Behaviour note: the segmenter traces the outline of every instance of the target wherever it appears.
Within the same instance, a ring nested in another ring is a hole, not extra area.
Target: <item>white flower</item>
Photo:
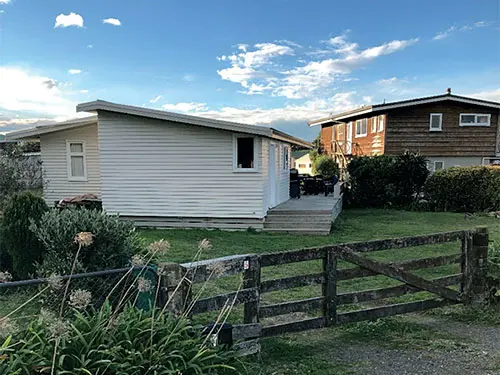
[[[90,232],[81,232],[77,234],[74,239],[74,242],[82,246],[82,247],[86,247],[90,246],[93,242],[93,234]]]
[[[170,249],[170,243],[166,240],[162,239],[151,243],[148,247],[148,251],[152,253],[164,253],[162,254],[167,253]]]
[[[4,338],[9,336],[17,332],[18,328],[14,322],[9,318],[8,317],[6,318],[0,318],[0,337]]]
[[[145,293],[149,292],[152,288],[152,284],[150,280],[147,279],[140,277],[137,282],[137,287],[140,293]]]
[[[47,283],[51,289],[56,290],[57,290],[61,289],[63,285],[63,281],[61,277],[55,274],[51,274],[47,279]]]
[[[69,304],[75,308],[78,309],[84,309],[90,304],[92,299],[92,295],[91,292],[84,290],[80,289],[76,289],[78,290],[73,291],[70,296],[70,300]]]
[[[144,257],[143,256],[139,254],[136,254],[132,256],[131,261],[131,265],[135,267],[138,266],[144,266],[146,265],[146,261]]]
[[[209,240],[205,238],[206,239],[201,240],[198,245],[198,248],[200,251],[209,250],[213,247],[212,246]]]
[[[9,272],[5,271],[0,271],[0,283],[10,282],[12,280],[12,276]]]

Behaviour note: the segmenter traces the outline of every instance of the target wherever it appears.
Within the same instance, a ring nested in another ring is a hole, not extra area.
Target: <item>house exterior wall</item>
[[[384,154],[386,125],[387,117],[384,114],[375,116],[384,123],[383,130],[379,131],[377,122],[377,129],[372,131],[373,116],[367,117],[367,134],[364,136],[356,136],[356,120],[361,120],[366,117],[353,118],[351,129],[351,137],[347,134],[348,130],[347,123],[343,123],[334,125],[330,124],[326,124],[322,125],[321,136],[322,145],[327,154],[332,155],[342,153],[345,155],[361,155],[368,156]],[[350,151],[347,144],[349,139],[352,139]]]
[[[434,171],[434,166],[435,162],[443,162],[443,168],[447,168],[457,166],[466,166],[483,165],[483,158],[478,156],[474,157],[474,156],[459,157],[451,156],[453,157],[445,156],[427,156],[428,163],[428,167],[430,171]]]
[[[387,120],[387,129],[385,153],[391,155],[398,155],[407,150],[419,152],[425,156],[456,157],[472,157],[478,160],[482,157],[496,155],[496,149],[498,125],[498,109],[457,102],[449,101],[395,109],[389,112]],[[459,120],[460,113],[491,114],[490,126],[459,126]],[[430,131],[430,113],[442,113],[442,131]]]
[[[296,159],[294,163],[297,170],[299,174],[305,174],[312,175],[312,163],[309,155],[308,153]]]
[[[40,139],[43,176],[44,185],[43,188],[44,197],[49,206],[61,199],[89,193],[101,196],[100,164],[99,155],[99,149],[97,135],[97,125],[90,125],[84,127],[62,131],[41,136]],[[66,145],[66,141],[85,141],[85,151],[87,175],[87,181],[68,181],[68,171]]]
[[[233,168],[233,147],[234,137],[232,132],[108,112],[99,111],[99,135],[101,162],[102,194],[103,206],[109,213],[119,213],[125,217],[208,218],[230,218],[261,219],[266,215],[267,188],[265,183],[268,179],[268,139],[256,136],[257,148],[257,172],[236,172]],[[284,176],[280,176],[280,181],[284,180]]]

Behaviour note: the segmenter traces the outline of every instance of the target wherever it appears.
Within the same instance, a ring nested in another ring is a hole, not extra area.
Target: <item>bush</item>
[[[347,169],[349,176],[348,182],[347,205],[359,207],[393,207],[406,208],[411,206],[421,192],[429,173],[425,157],[407,152],[399,156],[389,156],[385,155],[368,157],[364,156],[354,157],[348,165]]]
[[[331,156],[326,155],[322,155],[314,158],[313,167],[314,173],[321,175],[323,178],[328,179],[332,178],[334,176],[338,177],[340,173],[339,166]]]
[[[153,318],[152,313],[139,310],[129,306],[118,314],[106,305],[94,313],[81,313],[76,310],[68,321],[59,320],[54,316],[44,313],[32,322],[29,328],[12,338],[4,349],[0,340],[0,374],[32,375],[34,369],[45,369],[39,373],[71,374],[144,375],[148,374],[169,375],[225,374],[237,372],[231,365],[236,362],[233,352],[220,348],[211,348],[205,344],[205,339],[200,332],[194,329],[186,318],[174,318],[169,314],[156,313]],[[58,341],[55,362],[53,359],[55,342]]]
[[[434,209],[438,211],[450,211],[473,212],[489,210],[500,210],[500,168],[494,167],[472,166],[474,167],[453,167],[438,171],[430,176],[425,185],[425,190],[426,198]]]
[[[109,216],[105,213],[97,210],[77,209],[69,209],[59,210],[53,209],[45,214],[39,223],[32,225],[31,230],[43,245],[45,249],[45,254],[43,260],[36,268],[38,276],[48,276],[52,274],[63,275],[69,273],[78,248],[74,240],[76,234],[82,232],[91,232],[93,236],[92,244],[81,251],[75,272],[90,272],[99,270],[119,268],[129,265],[131,256],[141,251],[141,244],[132,223],[120,220],[118,216]]]
[[[15,194],[7,201],[4,211],[4,217],[1,232],[2,242],[1,246],[6,249],[12,261],[12,270],[14,277],[19,279],[26,278],[34,273],[34,265],[41,260],[44,248],[35,235],[29,230],[31,223],[37,223],[48,209],[47,205],[42,198],[29,192],[24,192]]]

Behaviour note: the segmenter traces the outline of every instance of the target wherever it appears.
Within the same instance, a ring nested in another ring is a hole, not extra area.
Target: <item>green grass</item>
[[[147,243],[164,238],[171,242],[171,251],[162,261],[177,262],[191,261],[196,251],[198,241],[207,237],[214,247],[201,255],[203,259],[239,254],[277,252],[331,244],[427,234],[462,229],[473,229],[477,226],[487,225],[490,229],[490,239],[500,240],[500,221],[485,215],[478,215],[466,219],[463,214],[396,211],[390,210],[353,209],[344,211],[336,223],[330,236],[308,236],[247,232],[230,232],[214,230],[143,230],[139,232]],[[264,340],[262,360],[252,366],[251,374],[350,374],[363,363],[337,363],[331,359],[330,353],[335,350],[335,345],[345,345],[350,342],[377,342],[392,346],[418,348],[428,347],[440,349],[455,345],[454,341],[416,325],[392,317],[376,322],[364,322],[335,329],[325,329],[314,332],[307,332]],[[460,252],[460,243],[451,243],[396,250],[379,251],[366,255],[374,259],[386,262],[415,259],[456,253]],[[263,280],[295,275],[321,272],[321,261],[309,261],[273,267],[265,267],[262,272]],[[265,294],[262,298],[262,304],[268,304],[321,296],[321,286],[310,286]],[[338,292],[346,292],[387,287],[400,283],[383,275],[339,282]],[[220,279],[206,286],[205,295],[212,295],[237,289],[241,278],[237,276]],[[428,278],[435,278],[459,272],[458,264],[415,271],[419,275]],[[430,295],[424,292],[399,297],[390,302],[404,302],[424,298]],[[241,319],[241,307],[236,309],[230,319]],[[458,312],[454,313],[466,320],[469,313]],[[357,309],[361,306],[344,306],[345,310]],[[339,267],[353,267],[343,261]],[[214,315],[208,314],[205,318],[209,319]]]

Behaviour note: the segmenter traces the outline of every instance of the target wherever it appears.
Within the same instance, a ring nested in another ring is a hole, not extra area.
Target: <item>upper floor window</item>
[[[256,141],[254,137],[246,136],[234,136],[234,171],[256,171]]]
[[[385,119],[384,115],[380,115],[379,117],[378,115],[378,131],[380,132],[384,131],[384,123]]]
[[[356,122],[355,136],[358,137],[362,137],[367,136],[367,120],[365,117],[364,119],[358,120]]]
[[[67,141],[66,145],[67,149],[67,172],[69,181],[87,181],[86,160],[85,142],[81,141]]]
[[[371,131],[372,133],[376,133],[377,131],[377,125],[378,125],[377,123],[378,117],[374,116],[376,117],[372,117],[371,122]]]
[[[432,131],[441,131],[442,129],[442,114],[440,113],[431,113],[430,116],[430,121],[429,130]]]
[[[489,114],[471,114],[461,113],[460,116],[460,126],[490,126],[491,115]]]

